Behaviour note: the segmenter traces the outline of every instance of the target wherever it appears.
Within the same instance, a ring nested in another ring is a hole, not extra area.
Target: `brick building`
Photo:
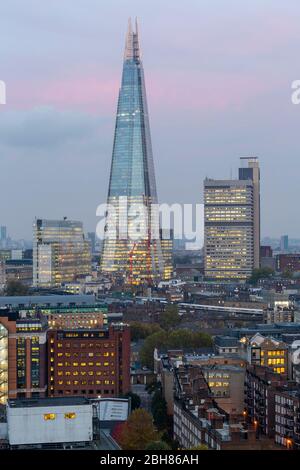
[[[300,390],[298,385],[294,384],[294,386],[286,386],[277,390],[275,394],[275,442],[289,449],[300,449]]]
[[[247,421],[253,423],[256,427],[258,435],[264,435],[273,438],[275,433],[275,419],[274,415],[275,399],[275,393],[278,387],[283,386],[286,382],[286,377],[275,372],[266,367],[255,365],[250,365],[246,367],[245,386],[245,414],[247,418]]]
[[[181,448],[188,449],[204,444],[210,449],[219,450],[236,450],[273,449],[275,446],[273,440],[264,437],[257,440],[256,426],[246,423],[244,415],[237,415],[231,416],[218,406],[213,397],[209,386],[200,367],[183,365],[178,368],[175,373],[174,415],[173,428],[174,439],[178,440]]]
[[[49,387],[48,396],[82,395],[90,397],[104,396],[111,397],[116,397],[130,391],[130,331],[128,325],[122,324],[111,324],[109,328],[80,330],[49,330],[47,339],[48,345],[48,383]]]
[[[288,254],[281,254],[277,255],[276,260],[276,267],[278,271],[283,272],[287,271],[292,272],[296,272],[300,271],[300,254],[292,253]]]

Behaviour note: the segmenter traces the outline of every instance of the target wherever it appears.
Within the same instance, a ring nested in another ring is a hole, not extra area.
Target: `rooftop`
[[[214,341],[216,345],[223,347],[227,347],[238,346],[239,341],[238,340],[236,337],[228,336],[216,336]]]
[[[30,399],[32,398],[24,399],[8,399],[8,406],[11,408],[26,408],[50,406],[75,406],[86,405],[90,403],[86,397],[53,397],[49,398],[38,398]]]

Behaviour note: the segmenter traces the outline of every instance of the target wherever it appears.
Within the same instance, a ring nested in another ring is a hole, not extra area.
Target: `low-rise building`
[[[246,345],[247,355],[247,359],[248,363],[254,365],[258,365],[267,367],[274,372],[286,376],[288,375],[288,348],[286,344],[281,341],[274,339],[270,337],[265,337],[259,333],[258,333],[252,337]]]
[[[237,338],[230,336],[216,336],[214,339],[214,347],[217,354],[221,355],[230,354],[230,355],[239,353],[239,342]]]
[[[24,400],[9,400],[7,404],[7,413],[8,435],[9,444],[12,448],[29,447],[34,447],[57,444],[80,444],[85,445],[93,440],[93,406],[88,400],[83,397],[73,398],[51,398]]]
[[[293,322],[294,320],[295,309],[293,303],[287,300],[281,301],[275,301],[273,306],[269,306],[268,308],[264,310],[263,315],[264,323],[272,324],[273,323],[284,323]]]
[[[175,373],[175,386],[173,432],[174,438],[178,441],[181,448],[186,449],[190,449],[198,446],[202,444],[206,445],[209,449],[222,450],[230,450],[242,449],[246,450],[274,448],[274,441],[267,438],[257,439],[256,426],[247,424],[244,417],[236,415],[231,416],[218,406],[211,393],[210,387],[205,379],[204,375],[199,367],[187,365],[181,365]]]

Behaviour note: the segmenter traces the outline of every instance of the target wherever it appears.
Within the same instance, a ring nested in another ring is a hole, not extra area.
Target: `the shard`
[[[123,280],[125,284],[138,285],[149,285],[164,277],[165,270],[159,235],[159,224],[157,215],[153,209],[157,203],[157,195],[150,132],[143,67],[141,57],[139,42],[137,23],[134,32],[129,19],[125,47],[122,80],[118,101],[108,196],[107,204],[115,209],[115,217],[107,216],[106,227],[101,262],[101,273],[112,273],[114,278]],[[139,217],[141,232],[145,234],[140,238],[135,239],[129,235],[130,227],[135,223],[136,219],[130,215],[130,207],[141,203],[145,209],[144,215]],[[120,221],[129,227],[129,231],[126,236],[120,233]],[[127,204],[127,210],[119,209],[125,200]],[[112,222],[118,229],[113,237]]]

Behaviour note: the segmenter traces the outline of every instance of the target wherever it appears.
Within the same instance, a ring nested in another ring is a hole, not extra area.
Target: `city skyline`
[[[278,2],[267,2],[263,8],[257,2],[244,8],[230,0],[228,12],[217,13],[206,4],[201,8],[192,0],[189,8],[176,4],[174,17],[167,16],[169,3],[162,6],[154,2],[157,9],[134,2],[112,2],[118,9],[106,6],[102,8],[92,0],[88,3],[94,11],[92,16],[80,1],[74,8],[67,0],[64,7],[70,14],[61,19],[58,2],[42,7],[32,0],[16,9],[16,0],[3,7],[0,21],[2,33],[10,41],[3,41],[2,47],[6,60],[1,74],[7,85],[7,104],[0,109],[0,149],[2,154],[1,189],[1,224],[8,226],[9,233],[15,238],[31,238],[33,217],[60,218],[66,215],[71,219],[82,220],[87,231],[95,230],[97,220],[95,214],[97,205],[106,200],[115,110],[115,98],[118,88],[120,54],[111,52],[122,49],[125,23],[130,13],[139,17],[143,32],[142,50],[145,54],[147,80],[158,188],[161,202],[202,202],[202,182],[205,177],[218,178],[235,173],[237,157],[247,154],[257,155],[260,159],[262,178],[262,235],[281,236],[281,227],[293,238],[297,237],[300,230],[298,219],[290,216],[287,209],[294,199],[297,185],[297,128],[299,108],[291,103],[291,82],[298,78],[294,60],[299,30],[292,15],[299,6],[293,1],[282,9]],[[11,22],[19,23],[25,13],[29,21],[11,41]],[[275,189],[282,186],[282,173],[290,185],[283,193]],[[14,197],[4,204],[12,187],[10,176],[13,180]],[[62,44],[59,37],[63,31],[67,40]],[[41,33],[44,39],[42,48],[37,40]],[[37,20],[42,22],[43,32],[37,24]],[[282,165],[273,164],[282,158]],[[23,42],[16,41],[21,33]],[[184,34],[189,24],[189,35]],[[239,19],[238,27],[231,30]],[[282,217],[278,226],[278,213]],[[45,7],[49,17],[42,12]]]

